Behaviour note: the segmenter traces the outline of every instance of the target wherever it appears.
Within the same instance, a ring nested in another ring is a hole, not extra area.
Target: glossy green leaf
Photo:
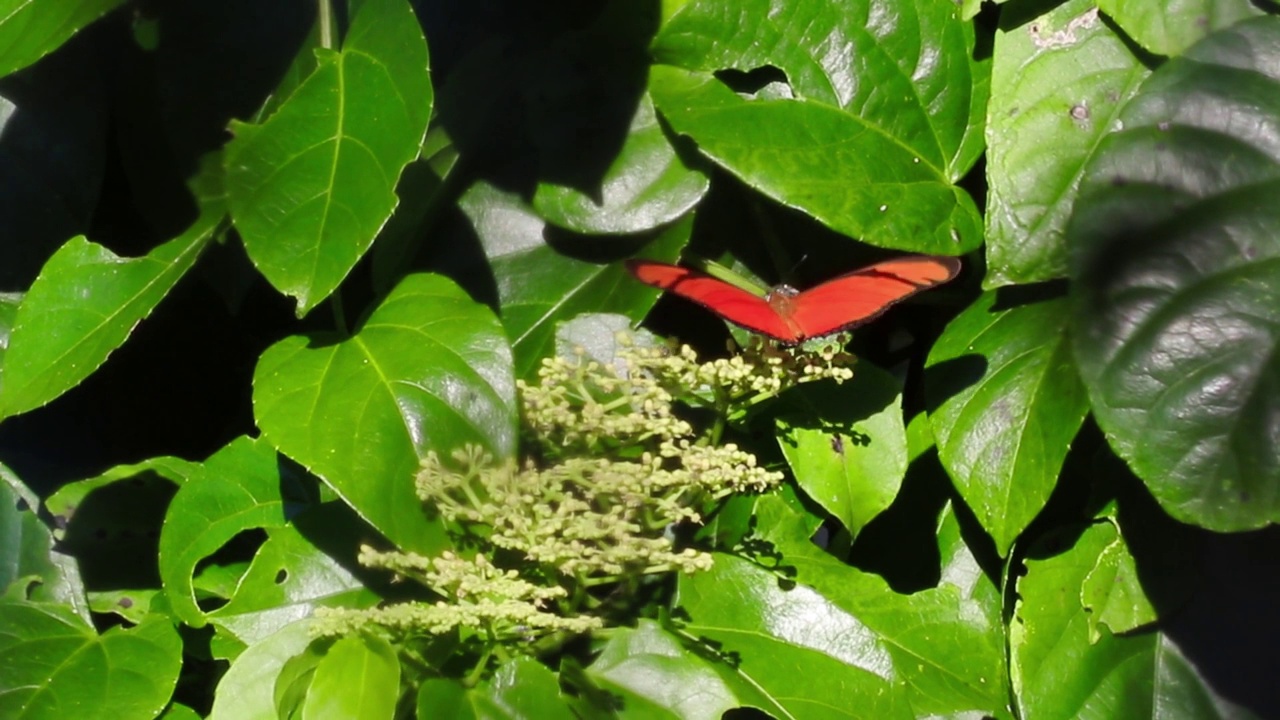
[[[758,686],[768,704],[759,708],[776,716],[803,718],[912,718],[902,687],[894,687],[892,660],[860,620],[804,584],[784,590],[776,575],[737,557],[718,555],[713,570],[680,578],[675,605],[689,615],[682,631],[712,648],[746,681]]]
[[[1026,574],[1018,581],[1016,609],[1010,632],[1011,675],[1022,718],[1050,720],[1086,717],[1123,719],[1145,717],[1211,718],[1248,716],[1232,713],[1228,703],[1222,702],[1168,640],[1155,633],[1118,637],[1104,627],[1097,628],[1096,641],[1091,641],[1094,625],[1080,598],[1115,539],[1114,526],[1106,522],[1089,525],[1077,538],[1067,533],[1051,539],[1041,549],[1068,546],[1058,554],[1042,560],[1026,560]]]
[[[262,355],[254,376],[254,412],[264,435],[278,449],[322,478],[368,521],[401,547],[430,553],[446,546],[441,526],[428,520],[414,489],[414,476],[421,460],[432,449],[446,455],[467,443],[481,444],[501,458],[515,450],[515,390],[510,351],[500,325],[487,308],[476,303],[445,277],[411,274],[393,290],[353,337],[337,343],[296,336],[277,343]]]
[[[901,383],[887,373],[867,363],[858,363],[852,380],[838,385],[826,382],[802,386],[788,393],[785,403],[789,409],[778,417],[778,443],[797,482],[807,495],[840,521],[852,536],[856,536],[864,526],[888,507],[897,495],[907,470],[907,438],[902,416]]]
[[[219,680],[209,720],[273,720],[277,717],[274,699],[274,690],[277,678],[286,661],[304,651],[311,641],[310,621],[302,620],[285,626],[269,636],[253,644],[237,657]]]
[[[585,671],[597,687],[620,701],[619,718],[687,720],[720,720],[725,712],[740,707],[767,707],[772,703],[748,678],[736,673],[728,664],[716,662],[693,650],[650,620],[641,620],[635,629],[617,628],[596,659]]]
[[[50,258],[19,306],[0,373],[0,419],[42,406],[83,381],[119,347],[193,265],[225,214],[225,200],[216,164],[209,162],[192,185],[200,204],[200,217],[181,235],[140,258],[124,258],[80,236],[69,241]]]
[[[300,715],[303,720],[388,720],[394,717],[399,694],[400,666],[395,651],[387,641],[371,635],[356,635],[340,638],[329,650],[316,668]]]
[[[308,510],[295,518],[295,524],[267,530],[267,538],[238,582],[227,603],[208,614],[209,621],[241,642],[251,644],[303,617],[310,616],[319,607],[367,607],[377,604],[380,598],[363,584],[347,567],[355,563],[354,557],[333,558],[297,527],[306,526],[310,535],[325,533],[327,541],[353,549],[367,537],[366,525],[353,526],[349,511],[335,502],[324,506]]]
[[[1121,114],[1125,129],[1112,135],[1088,169],[1071,225],[1074,350],[1098,421],[1112,447],[1142,479],[1165,510],[1182,521],[1224,531],[1261,527],[1280,519],[1280,351],[1280,205],[1273,201],[1280,183],[1280,18],[1261,18],[1215,34],[1160,68]]]
[[[1118,127],[1118,113],[1150,71],[1098,13],[1090,0],[1071,0],[1038,17],[997,31],[993,51],[992,96],[987,113],[987,172],[988,184],[986,224],[987,287],[1041,281],[1066,275],[1067,249],[1063,234],[1086,162],[1096,153],[1102,138]]]
[[[283,474],[274,449],[265,440],[239,438],[207,460],[196,477],[184,485],[170,503],[160,538],[160,570],[173,611],[188,624],[198,628],[210,619],[245,643],[252,643],[337,597],[356,596],[361,584],[343,567],[304,538],[290,521],[303,505],[302,489]],[[232,574],[233,589],[222,594],[230,601],[207,614],[196,604],[198,593],[194,581],[198,564],[241,533],[256,529],[267,529],[267,540],[258,550],[247,570]],[[325,530],[335,540],[341,533],[333,525]]]
[[[123,3],[123,0],[4,0],[0,5],[0,71],[0,78],[26,66],[55,50],[82,28]]]
[[[330,295],[366,251],[396,206],[395,186],[403,168],[417,156],[432,109],[433,93],[429,80],[427,47],[418,23],[406,0],[365,0],[356,11],[340,52],[319,49],[317,68],[262,125],[233,124],[235,138],[227,147],[227,184],[232,215],[252,262],[277,289],[297,299],[300,316]]]
[[[64,606],[0,600],[0,717],[33,720],[71,718],[118,720],[122,718],[153,718],[168,704],[176,684],[182,660],[181,642],[169,619],[157,616],[132,629],[116,627],[100,635]]]
[[[1088,411],[1088,400],[1072,359],[1067,333],[1068,309],[1065,298],[1001,308],[999,292],[989,291],[951,322],[930,353],[926,368],[926,387],[932,409],[929,417],[938,445],[939,458],[959,492],[995,542],[998,553],[1006,556],[1016,538],[1042,509],[1056,485],[1066,454]]]
[[[75,610],[87,625],[90,621],[84,588],[74,559],[54,549],[54,536],[36,514],[40,500],[6,466],[0,464],[0,543],[0,594],[12,598],[45,602],[57,602]]]
[[[788,2],[758,0],[733,7],[715,2],[691,2],[672,15],[653,44],[660,65],[652,70],[650,86],[656,105],[676,132],[691,136],[705,154],[756,189],[786,205],[803,210],[831,228],[878,246],[954,255],[975,248],[982,241],[977,211],[967,193],[953,186],[980,154],[988,78],[985,64],[973,61],[973,26],[958,20],[955,5],[944,0],[918,0],[881,8],[865,1],[843,6],[815,0]],[[753,97],[739,96],[711,73],[726,69],[749,72],[769,67],[783,76]]]
[[[459,201],[481,242],[497,282],[502,321],[512,342],[517,377],[532,378],[542,358],[553,354],[556,325],[584,312],[620,312],[638,322],[647,308],[646,299],[656,296],[648,287],[634,281],[619,262],[605,265],[583,261],[556,251],[544,238],[545,223],[516,197],[485,184],[477,184]],[[692,233],[693,217],[687,216],[656,232],[646,251],[673,260]]]
[[[17,311],[23,297],[22,293],[0,293],[0,367],[3,367],[4,357],[8,346],[9,338]]]
[[[1177,55],[1211,32],[1225,28],[1238,21],[1267,14],[1265,5],[1235,0],[1181,0],[1176,3],[1153,4],[1142,0],[1099,0],[1097,6],[1126,33],[1146,49],[1160,55]]]
[[[428,680],[420,686],[416,704],[419,720],[521,720],[525,719],[570,720],[577,717],[570,709],[560,690],[558,677],[545,666],[531,658],[518,657],[503,663],[488,681],[468,690],[455,680],[441,679]]]
[[[650,230],[675,220],[688,213],[705,194],[711,184],[705,174],[687,167],[669,143],[659,123],[650,98],[646,95],[641,98],[624,144],[603,177],[597,194],[589,194],[569,186],[540,183],[531,204],[541,217],[553,224],[579,233],[632,233]]]
[[[200,465],[180,458],[165,456],[159,456],[138,463],[122,465],[111,468],[96,476],[65,484],[45,501],[45,505],[60,528],[64,528],[72,522],[93,493],[103,488],[126,483],[136,486],[151,485],[161,489],[154,494],[165,494],[164,505],[171,498],[173,489],[180,486],[200,471]],[[65,534],[54,533],[61,539],[66,538]]]
[[[1116,527],[1112,524],[1100,526],[1097,531],[1100,535],[1111,534],[1108,543],[1099,553],[1096,564],[1082,582],[1081,603],[1086,612],[1089,623],[1089,642],[1096,642],[1100,636],[1100,626],[1105,625],[1112,634],[1126,633],[1154,622],[1157,618],[1155,609],[1146,596],[1139,581],[1137,564]]]
[[[758,502],[756,517],[761,536],[782,554],[781,565],[794,571],[794,580],[820,594],[826,603],[857,620],[857,626],[841,636],[841,642],[855,644],[880,675],[902,685],[915,716],[950,716],[975,713],[1008,718],[1000,592],[970,559],[958,558],[956,549],[946,554],[947,572],[939,586],[907,595],[896,593],[882,577],[843,564],[810,541],[814,528],[810,520],[773,496]]]

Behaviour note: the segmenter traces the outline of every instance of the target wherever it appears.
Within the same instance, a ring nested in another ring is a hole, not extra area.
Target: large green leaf
[[[784,590],[775,574],[734,556],[718,555],[713,570],[681,578],[674,604],[690,617],[682,631],[714,648],[737,676],[759,688],[763,710],[776,716],[802,718],[912,718],[903,688],[894,686],[892,660],[860,620],[811,588],[803,584]]]
[[[734,672],[728,665],[717,662],[689,648],[678,638],[666,632],[651,620],[641,620],[635,629],[620,628],[612,634],[598,656],[585,672],[597,687],[620,699],[626,718],[669,718],[673,720],[719,720],[728,711],[742,706],[767,707],[772,703],[749,678]]]
[[[89,376],[120,346],[193,265],[226,212],[220,173],[215,163],[210,161],[192,184],[200,205],[200,216],[182,235],[160,246],[142,258],[124,258],[80,236],[67,242],[47,263],[19,306],[0,373],[0,419],[45,405]]]
[[[1098,0],[1097,6],[1115,21],[1117,25],[1149,51],[1162,55],[1175,55],[1182,52],[1209,33],[1227,27],[1240,20],[1265,14],[1267,10],[1265,4],[1230,0],[1181,0],[1175,3],[1153,3],[1142,0]]]
[[[1110,136],[1088,170],[1071,224],[1074,349],[1098,422],[1114,449],[1144,481],[1167,512],[1184,521],[1220,530],[1255,529],[1280,518],[1280,342],[1280,205],[1274,201],[1280,185],[1280,18],[1261,18],[1215,34],[1160,68],[1121,114],[1124,130]]]
[[[987,117],[987,177],[986,248],[988,273],[983,281],[988,287],[1045,280],[1066,275],[1067,251],[1063,233],[1086,163],[1095,152],[1103,137],[1115,129],[1119,111],[1150,71],[1102,18],[1090,0],[1072,0],[1045,14],[996,32],[993,54],[992,95]]]
[[[160,537],[160,571],[173,612],[191,626],[199,627],[211,620],[249,644],[271,633],[333,597],[350,595],[362,586],[349,572],[302,537],[291,522],[307,500],[302,486],[283,472],[275,451],[266,440],[239,438],[208,459],[190,481],[183,485],[170,503]],[[194,578],[199,564],[242,532],[265,528],[268,539],[258,550],[249,569],[235,579],[234,594],[226,604],[207,614],[198,605]],[[335,528],[327,530],[333,538]]]
[[[30,720],[77,718],[115,720],[156,717],[169,701],[175,687],[182,662],[181,642],[169,619],[157,616],[132,629],[116,627],[100,635],[64,606],[7,601],[0,601],[0,717]]]
[[[262,125],[233,124],[236,137],[227,147],[227,182],[232,215],[251,260],[275,287],[298,300],[298,314],[304,314],[330,294],[366,251],[396,206],[395,186],[403,168],[417,156],[431,112],[433,93],[428,74],[428,55],[423,34],[406,0],[365,0],[355,13],[341,51],[317,50],[318,67]]]
[[[953,549],[946,553],[947,573],[939,586],[908,594],[897,594],[882,577],[843,564],[809,540],[814,531],[807,519],[773,496],[759,501],[755,518],[763,536],[781,555],[781,565],[793,572],[792,579],[814,592],[835,612],[856,619],[856,625],[840,633],[839,643],[858,647],[865,662],[881,676],[903,687],[915,716],[958,716],[970,713],[1007,717],[1003,630],[1000,620],[1000,592],[965,554]],[[785,620],[787,613],[773,613],[775,623]]]
[[[1067,549],[1056,556],[1026,562],[1026,574],[1018,581],[1015,617],[1010,630],[1011,677],[1021,716],[1029,720],[1065,720],[1083,717],[1126,719],[1147,717],[1209,718],[1249,716],[1234,713],[1229,703],[1222,702],[1171,642],[1157,634],[1117,636],[1090,616],[1105,609],[1094,606],[1093,576],[1105,565],[1116,536],[1113,524],[1103,522],[1086,527],[1078,538],[1055,537],[1034,552],[1066,543]],[[1135,597],[1124,601],[1133,606]]]
[[[908,465],[906,432],[902,415],[902,384],[888,373],[868,363],[861,363],[855,368],[853,380],[839,385],[827,382],[803,386],[786,394],[786,406],[797,412],[782,412],[778,419],[778,443],[799,486],[816,502],[840,521],[854,538],[863,527],[892,504],[902,484]]]
[[[421,719],[480,720],[520,720],[524,719],[571,720],[577,716],[570,709],[560,689],[557,676],[534,658],[516,657],[501,664],[489,680],[473,688],[465,688],[459,681],[448,679],[433,679],[422,684],[416,701],[417,717]]]
[[[0,463],[0,539],[0,594],[22,599],[60,603],[75,610],[86,624],[90,621],[84,588],[74,559],[54,549],[54,537],[36,514],[40,501],[8,468]]]
[[[656,295],[648,287],[632,280],[619,263],[603,265],[575,258],[557,251],[545,238],[546,224],[515,196],[482,183],[474,186],[459,202],[467,215],[489,261],[496,281],[503,325],[512,341],[517,377],[528,379],[535,373],[542,358],[553,355],[556,325],[585,312],[622,312],[638,322],[647,308],[646,300]],[[646,252],[673,261],[692,233],[692,214],[656,231]]]
[[[0,65],[0,77],[29,65],[54,50],[81,29],[123,2],[125,0],[3,0],[0,4]]]
[[[926,387],[933,409],[929,416],[938,445],[939,457],[961,495],[995,542],[997,551],[1005,557],[1019,534],[1041,510],[1056,485],[1066,454],[1088,411],[1088,400],[1071,357],[1066,328],[1069,312],[1065,298],[1000,309],[998,292],[988,291],[951,323],[930,352],[926,370]]]
[[[337,343],[292,336],[265,351],[254,374],[254,406],[258,425],[270,443],[325,480],[368,521],[403,548],[427,552],[440,550],[446,544],[439,524],[428,521],[414,490],[414,475],[422,458],[432,449],[445,456],[466,443],[476,443],[505,458],[515,447],[515,392],[510,350],[497,319],[445,277],[419,274],[409,276],[393,290],[353,337]]]
[[[754,0],[745,3],[691,2],[671,16],[654,43],[654,54],[663,65],[653,68],[650,86],[656,105],[676,132],[692,137],[704,153],[756,189],[786,205],[801,209],[834,229],[880,246],[953,255],[975,248],[981,241],[978,213],[968,194],[951,184],[965,173],[981,152],[981,129],[988,82],[986,65],[973,60],[973,26],[958,20],[954,5],[946,0],[914,0],[881,7],[866,1],[840,5],[818,0]],[[784,76],[754,96],[738,95],[711,73],[727,69],[748,72],[766,68]]]

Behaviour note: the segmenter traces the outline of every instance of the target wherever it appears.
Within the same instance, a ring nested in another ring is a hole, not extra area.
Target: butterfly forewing
[[[800,331],[803,339],[818,337],[856,326],[875,318],[893,305],[919,292],[950,280],[958,273],[960,266],[957,258],[919,256],[884,261],[833,279],[801,293],[791,302],[791,321]]]
[[[798,342],[795,333],[764,299],[750,292],[715,278],[687,268],[644,260],[632,260],[627,263],[628,270],[640,281],[667,291],[701,305],[724,319],[750,330],[786,342]]]

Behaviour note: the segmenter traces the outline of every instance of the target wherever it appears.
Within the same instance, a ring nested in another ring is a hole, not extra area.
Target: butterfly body
[[[910,256],[881,262],[838,277],[801,292],[787,285],[777,286],[762,297],[724,281],[691,269],[647,260],[632,260],[627,263],[628,270],[640,281],[700,304],[730,322],[787,344],[794,344],[855,327],[877,317],[894,304],[921,291],[948,281],[959,273],[960,263],[955,257]]]

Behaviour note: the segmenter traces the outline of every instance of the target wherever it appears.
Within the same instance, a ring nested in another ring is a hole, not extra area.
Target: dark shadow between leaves
[[[422,14],[435,64],[438,92],[436,106],[440,119],[462,154],[476,160],[479,177],[530,199],[540,182],[570,187],[600,201],[603,179],[624,141],[647,85],[650,41],[658,29],[659,3],[615,0],[605,3],[508,4],[496,12],[480,3],[444,2]]]
[[[928,414],[933,414],[947,401],[979,383],[985,375],[988,368],[988,361],[984,356],[975,354],[966,354],[934,364],[928,369],[926,377],[927,386],[926,401]]]

